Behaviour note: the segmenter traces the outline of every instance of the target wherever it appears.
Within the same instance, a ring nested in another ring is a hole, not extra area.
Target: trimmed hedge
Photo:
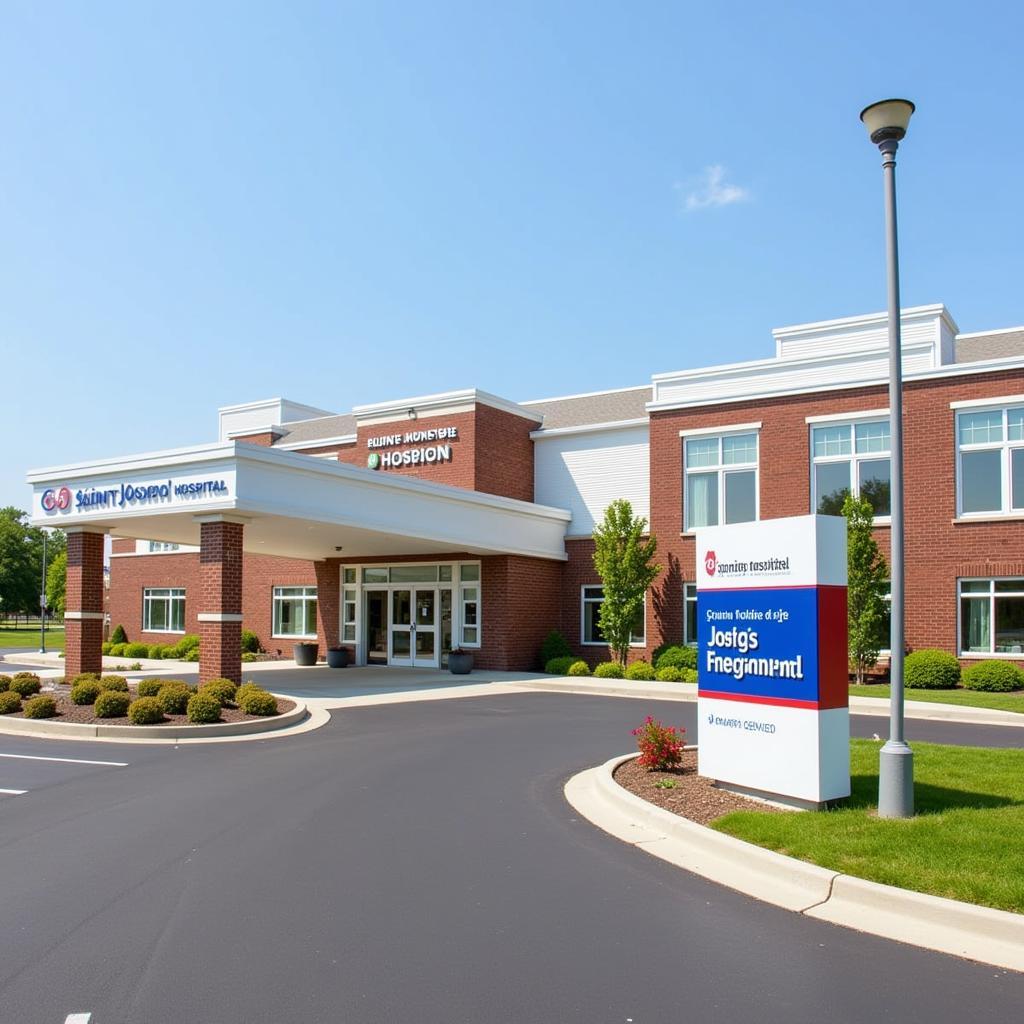
[[[8,690],[0,692],[0,715],[20,712],[22,708],[21,696],[17,693],[13,691]]]
[[[578,660],[572,654],[553,658],[549,660],[545,663],[545,672],[549,674],[562,675],[566,675],[573,664]]]
[[[649,663],[644,660],[638,660],[628,665],[625,674],[626,679],[637,681],[650,681],[655,679],[655,670]]]
[[[96,698],[94,706],[94,712],[97,718],[117,718],[126,716],[131,701],[128,694],[117,690],[104,690]]]
[[[241,655],[241,663],[251,663],[260,660],[257,653],[245,651]]]
[[[111,675],[109,676],[104,676],[99,679],[99,683],[102,689],[122,692],[127,693],[129,689],[127,680],[123,677],[118,675]]]
[[[198,648],[193,648],[178,657],[187,662],[198,662],[200,658],[200,653]]]
[[[982,661],[967,668],[962,674],[962,683],[964,687],[971,690],[991,692],[1010,692],[1015,690],[1024,689],[1024,673],[1011,663],[994,659]]]
[[[160,689],[164,685],[165,680],[154,678],[140,680],[138,684],[137,689],[138,697],[143,698],[156,697]]]
[[[127,641],[127,637],[123,625],[119,624],[115,626],[115,627],[110,636],[110,642],[115,645],[120,644],[125,644]]]
[[[25,672],[20,672],[14,675],[9,685],[9,689],[23,697],[28,697],[39,693],[41,686],[40,678],[36,674]]]
[[[598,678],[623,679],[624,675],[623,667],[617,662],[609,661],[600,663],[596,666],[593,675]]]
[[[171,649],[174,652],[169,656],[174,658],[188,660],[195,660],[186,658],[186,655],[193,651],[198,651],[200,644],[200,637],[196,634],[184,634]]]
[[[573,656],[571,647],[565,637],[557,630],[552,630],[542,642],[540,662],[545,665],[553,659]]]
[[[277,714],[278,710],[276,698],[269,692],[257,688],[253,688],[248,690],[238,698],[238,707],[246,714],[261,716],[269,716]]]
[[[243,653],[258,653],[262,650],[259,638],[256,633],[249,630],[243,629],[241,633],[241,649]]]
[[[84,682],[99,682],[100,676],[98,673],[88,673],[82,673],[74,677],[71,681],[71,686],[76,686]]]
[[[98,680],[92,679],[84,679],[80,682],[77,682],[72,688],[70,694],[70,698],[73,703],[80,706],[90,705],[94,704],[100,693],[103,692],[103,688]]]
[[[159,699],[154,696],[143,696],[130,703],[128,710],[128,718],[134,725],[148,725],[157,724],[165,720],[163,707]]]
[[[207,692],[197,692],[189,697],[187,704],[187,715],[190,722],[201,724],[213,723],[219,721],[221,716],[221,702],[215,694]]]
[[[123,656],[133,658],[148,657],[150,647],[148,644],[137,642],[125,644]]]
[[[568,676],[581,677],[589,677],[591,674],[591,670],[588,664],[582,660],[575,660],[570,666],[566,673]]]
[[[217,698],[222,706],[227,707],[233,702],[238,688],[236,684],[229,680],[221,678],[211,680],[200,686],[198,692],[210,693]]]
[[[904,681],[906,687],[917,689],[955,689],[960,682],[961,670],[958,660],[951,654],[945,651],[933,649],[922,649],[907,655],[904,662]]]
[[[124,643],[118,643],[116,642],[111,644],[110,648],[108,652],[110,656],[117,657],[124,657],[126,644]]]
[[[108,655],[111,653],[111,649],[113,645],[111,641],[106,641],[101,644],[101,651],[102,655]]]
[[[0,692],[4,692],[9,691],[12,680],[12,676],[5,674],[0,674]]]
[[[658,669],[669,667],[673,667],[681,669],[697,669],[697,652],[696,648],[676,644],[664,646],[656,651],[653,661],[654,667]]]
[[[166,680],[158,691],[157,697],[166,714],[182,714],[186,713],[188,702],[193,693],[189,686],[180,680]]]
[[[32,698],[25,702],[24,707],[24,714],[25,718],[36,719],[43,719],[53,717],[57,714],[56,702],[53,697],[46,695],[39,695]]]

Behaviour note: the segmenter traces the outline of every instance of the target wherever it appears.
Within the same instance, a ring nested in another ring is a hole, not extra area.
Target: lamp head
[[[875,145],[887,140],[901,141],[906,134],[910,119],[916,107],[911,101],[904,99],[887,99],[868,106],[860,113],[860,118],[867,128],[870,139]]]

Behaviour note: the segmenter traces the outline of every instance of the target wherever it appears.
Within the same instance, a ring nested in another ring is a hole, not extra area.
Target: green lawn
[[[926,690],[905,688],[905,700],[960,705],[1009,711],[1024,713],[1024,691],[1005,693],[993,693],[963,689],[943,690]],[[890,694],[889,685],[849,685],[849,696],[888,698]]]
[[[843,808],[827,812],[786,813],[740,812],[724,816],[712,824],[715,829],[777,851],[840,872],[896,886],[1016,912],[1024,913],[1024,750],[971,748],[923,743],[913,743],[917,816],[911,820],[880,820],[876,816],[880,743],[866,740],[851,741],[852,796]]]
[[[38,626],[31,628],[0,628],[0,649],[18,647],[34,647],[37,651],[40,639],[40,632]],[[63,628],[48,627],[46,634],[46,644],[47,650],[63,650],[65,636]]]

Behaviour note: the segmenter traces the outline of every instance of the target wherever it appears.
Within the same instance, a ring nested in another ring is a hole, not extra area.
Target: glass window
[[[998,580],[963,580],[959,582],[960,600],[960,653],[971,653],[1024,655],[1024,579],[1002,579]]]
[[[754,521],[757,517],[757,496],[758,436],[755,432],[684,439],[685,494],[685,529],[690,530],[700,527]]]
[[[344,570],[344,584],[356,584],[356,568],[346,567]]]
[[[698,592],[696,583],[685,583],[684,588],[684,628],[683,635],[685,645],[692,646],[697,646],[697,632]]]
[[[957,434],[959,449],[959,482],[958,509],[960,515],[998,514],[1024,510],[1024,406],[1004,409],[958,413],[957,418]]]
[[[149,541],[149,552],[151,553],[175,551],[179,550],[179,543]]]
[[[452,572],[452,565],[441,565],[439,568],[439,580],[443,582],[447,582],[451,581],[453,577]]]
[[[357,590],[345,588],[343,592],[342,608],[343,612],[342,642],[353,643],[357,640]]]
[[[603,586],[583,586],[581,593],[581,642],[585,645],[605,645],[606,641],[600,628],[599,615],[600,606],[603,602]],[[645,632],[646,606],[640,610],[632,627],[630,639],[630,645],[641,646],[645,644]]]
[[[287,586],[273,587],[273,635],[279,637],[316,637],[317,587]]]
[[[364,568],[362,573],[363,577],[363,582],[366,584],[374,583],[379,584],[386,584],[389,580],[389,575],[388,570],[385,566],[384,568]]]
[[[418,582],[436,582],[438,578],[438,565],[423,564],[425,565],[399,566],[390,567],[390,582],[400,584]]]
[[[462,582],[473,581],[479,581],[480,577],[480,565],[472,563],[460,565],[460,578]]]
[[[812,506],[818,514],[841,515],[845,498],[851,493],[870,502],[875,516],[889,516],[891,512],[890,489],[890,426],[887,419],[843,424],[831,424],[812,427],[811,436],[812,466]]]
[[[461,587],[460,594],[462,613],[462,646],[480,646],[479,588],[475,585]]]
[[[185,609],[185,588],[146,588],[143,592],[143,632],[163,632],[184,633]]]

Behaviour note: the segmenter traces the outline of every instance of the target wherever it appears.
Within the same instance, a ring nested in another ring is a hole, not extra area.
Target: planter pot
[[[328,649],[326,654],[327,664],[330,668],[346,668],[349,662],[349,652],[347,648],[337,648],[335,649]]]
[[[317,663],[318,647],[317,643],[298,643],[293,646],[293,655],[297,666],[306,667],[313,666]]]
[[[469,653],[450,653],[448,657],[448,667],[451,674],[461,675],[470,673],[473,667],[473,654]]]

